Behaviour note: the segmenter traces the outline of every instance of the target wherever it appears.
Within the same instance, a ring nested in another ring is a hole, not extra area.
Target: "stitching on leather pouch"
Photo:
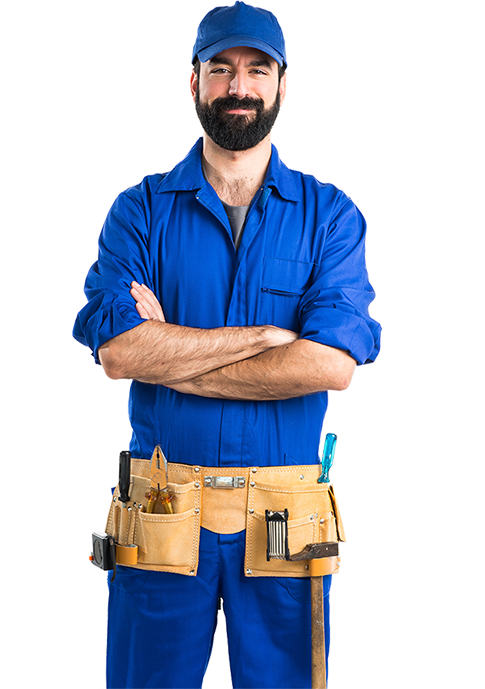
[[[296,528],[310,524],[315,526],[316,512],[308,515],[294,519],[289,518],[288,523],[288,529]],[[266,518],[264,514],[255,511],[252,516],[262,522],[266,522]],[[313,515],[313,519],[311,518]]]
[[[263,475],[269,473],[283,473],[292,472],[296,474],[301,473],[302,470],[310,468],[310,470],[320,466],[316,464],[314,465],[297,465],[287,466],[259,467],[258,470]]]
[[[129,525],[128,538],[127,543],[129,544],[133,544],[134,540],[134,534],[136,523],[137,511],[134,505],[130,516]]]
[[[297,495],[303,493],[328,493],[328,489],[323,488],[315,488],[309,485],[308,486],[303,484],[301,489],[294,487],[294,489],[289,489],[283,488],[279,489],[271,487],[266,487],[259,485],[255,486],[259,490],[280,493],[289,493]]]
[[[197,533],[200,532],[200,517],[201,519],[200,501],[201,491],[199,487],[196,491],[195,509],[199,509],[198,515],[194,510],[194,516],[196,520],[195,524],[193,526],[193,538],[192,561],[192,566],[194,570],[197,565],[197,560],[198,544]]]
[[[149,517],[145,517],[146,513],[143,513],[143,517],[141,521],[146,522],[150,522],[163,523],[163,520],[158,519]],[[190,518],[185,512],[183,517],[178,519],[170,519],[165,523],[175,523],[183,521],[189,518]],[[153,516],[158,517],[167,517],[172,515],[163,514],[159,515],[158,515],[158,514]],[[194,510],[189,510],[192,511]]]
[[[128,516],[126,526],[126,530],[124,543],[127,544],[129,543],[129,532],[131,516],[131,512]]]
[[[190,484],[176,484],[172,482],[169,482],[168,485],[169,489],[170,487],[172,488],[172,492],[178,495],[186,493],[194,489],[194,486],[189,483]]]
[[[252,520],[250,523],[250,528],[247,529],[247,538],[249,533],[248,555],[248,559],[247,568],[252,569],[252,555],[253,535],[254,523]],[[254,493],[253,487],[249,486],[248,491],[248,510],[253,509]],[[253,519],[254,515],[254,511],[252,514],[248,512],[247,519]]]
[[[138,520],[139,522],[138,516],[140,511],[137,507],[136,519],[135,520],[133,532],[133,543],[137,543],[137,539],[138,535],[137,531],[138,527]]]

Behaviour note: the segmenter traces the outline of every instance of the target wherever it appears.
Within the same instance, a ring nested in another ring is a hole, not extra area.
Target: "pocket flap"
[[[314,264],[310,263],[285,259],[265,257],[263,263],[262,290],[271,290],[284,293],[299,295],[303,294],[307,288],[309,283]]]

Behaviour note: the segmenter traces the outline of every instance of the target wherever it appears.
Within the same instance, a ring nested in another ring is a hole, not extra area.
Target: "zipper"
[[[300,297],[301,295],[300,293],[294,292],[285,291],[273,289],[271,288],[263,287],[262,286],[261,291],[281,296],[293,298],[291,297]]]

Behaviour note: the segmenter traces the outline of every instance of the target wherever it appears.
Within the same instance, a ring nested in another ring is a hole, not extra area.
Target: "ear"
[[[285,71],[280,81],[279,87],[280,99],[281,104],[283,103],[286,95],[286,83],[287,75]]]
[[[193,71],[192,71],[190,79],[190,88],[193,99],[195,103],[195,98],[197,89],[198,79],[197,74]]]

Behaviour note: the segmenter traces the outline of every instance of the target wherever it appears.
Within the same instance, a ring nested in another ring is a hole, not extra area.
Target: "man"
[[[328,390],[345,390],[357,364],[373,361],[378,354],[380,326],[367,315],[374,294],[366,276],[364,252],[365,222],[356,207],[340,190],[285,167],[271,143],[270,132],[286,93],[286,57],[284,39],[276,18],[268,12],[237,1],[233,7],[216,8],[201,21],[194,49],[190,88],[205,135],[170,173],[154,175],[120,195],[112,207],[100,237],[99,258],[88,274],[85,289],[89,302],[78,316],[73,335],[89,347],[110,378],[131,378],[130,415],[133,433],[130,449],[133,457],[148,458],[159,442],[169,461],[204,467],[273,467],[316,464]],[[244,568],[245,532],[227,533],[201,529],[197,576],[120,567],[110,589],[108,640],[108,687],[200,687],[210,654],[220,598],[224,600],[233,686],[245,689],[310,687],[310,623],[308,578],[252,577]],[[328,650],[328,595],[331,577],[324,577],[327,652]]]

